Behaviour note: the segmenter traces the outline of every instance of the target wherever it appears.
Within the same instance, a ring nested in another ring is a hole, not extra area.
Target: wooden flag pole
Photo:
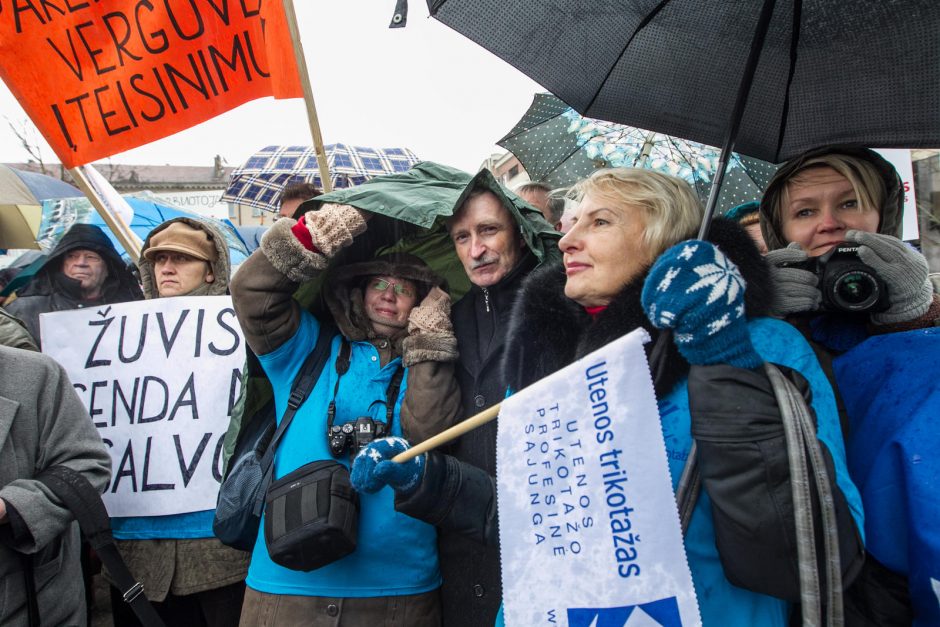
[[[321,180],[323,192],[328,193],[332,191],[332,186],[312,90],[297,23],[293,0],[283,0],[283,7],[291,39],[300,80],[303,90],[305,103]]]
[[[129,256],[132,262],[136,263],[140,256],[141,245],[127,224],[120,215],[113,214],[102,200],[80,168],[76,167],[67,170],[79,189],[84,193],[113,233]]]
[[[501,404],[496,404],[428,439],[392,458],[392,461],[400,463],[407,461],[419,455],[451,441],[472,430],[496,418],[498,415]]]

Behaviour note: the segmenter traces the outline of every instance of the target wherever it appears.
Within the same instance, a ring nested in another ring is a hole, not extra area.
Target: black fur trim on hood
[[[371,324],[365,313],[362,288],[362,282],[366,277],[381,276],[391,276],[409,280],[415,283],[419,289],[416,307],[434,286],[447,290],[446,281],[440,277],[418,257],[405,253],[391,253],[368,261],[341,266],[332,270],[327,289],[323,290],[324,299],[341,333],[351,341],[361,341],[376,337]],[[406,328],[391,339],[401,353],[401,343],[407,334]]]
[[[508,337],[511,342],[502,365],[503,377],[515,392],[640,327],[645,328],[653,340],[646,346],[648,355],[661,331],[652,326],[642,309],[641,293],[649,268],[622,289],[609,305],[594,320],[579,304],[563,295],[566,278],[562,262],[541,265],[525,279],[511,314]],[[718,218],[712,222],[709,238],[739,267],[746,282],[745,305],[748,318],[768,315],[772,292],[769,269],[750,237],[740,226],[729,220]],[[663,397],[688,373],[689,365],[670,341],[666,351],[666,362],[655,382],[657,397]]]

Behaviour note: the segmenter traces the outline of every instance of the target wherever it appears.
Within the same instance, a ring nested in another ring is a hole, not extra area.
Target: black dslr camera
[[[782,265],[782,267],[793,267],[807,270],[817,275],[822,296],[821,310],[825,311],[851,313],[884,312],[889,306],[886,284],[871,267],[863,263],[858,256],[858,244],[844,243],[837,245],[821,256],[802,262]]]
[[[374,420],[366,416],[362,416],[353,421],[338,425],[329,424],[327,434],[329,449],[333,457],[339,457],[348,452],[350,456],[354,456],[364,447],[374,440],[386,437],[388,429],[386,423]]]

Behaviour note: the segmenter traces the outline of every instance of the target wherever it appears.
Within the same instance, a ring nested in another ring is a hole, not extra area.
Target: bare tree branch
[[[54,175],[48,169],[44,162],[39,141],[38,141],[35,128],[30,121],[24,119],[17,124],[12,121],[9,117],[3,116],[10,128],[17,138],[21,145],[26,151],[30,158],[28,162],[37,164],[42,174],[49,175]]]

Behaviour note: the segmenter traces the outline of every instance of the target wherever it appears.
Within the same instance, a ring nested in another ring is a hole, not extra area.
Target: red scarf
[[[592,320],[596,320],[601,313],[607,309],[607,305],[602,305],[598,306],[587,306],[583,309],[591,316]]]

